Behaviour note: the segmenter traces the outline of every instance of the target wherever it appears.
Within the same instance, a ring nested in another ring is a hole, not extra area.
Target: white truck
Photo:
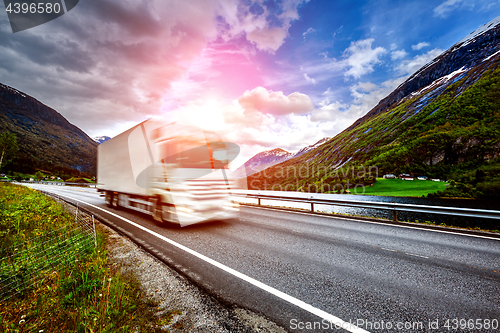
[[[99,192],[104,192],[107,205],[114,208],[127,208],[151,215],[156,221],[174,223],[186,226],[191,224],[216,220],[232,219],[236,217],[240,206],[231,200],[231,192],[235,182],[229,178],[228,163],[238,155],[240,149],[237,145],[222,141],[217,134],[177,123],[167,124],[159,120],[150,119],[141,123],[98,146],[97,188]]]

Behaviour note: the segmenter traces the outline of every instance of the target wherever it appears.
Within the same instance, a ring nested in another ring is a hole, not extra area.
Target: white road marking
[[[383,250],[385,250],[393,252],[399,252],[396,250],[388,249],[384,248],[380,248]]]
[[[411,256],[412,256],[424,258],[428,259],[430,258],[425,256],[414,254],[408,253],[404,253]]]
[[[397,250],[390,249],[384,248],[380,248],[380,249],[393,252],[397,252],[411,256],[419,257],[429,259],[429,257],[421,255],[413,254],[411,253],[401,252]]]
[[[168,238],[146,228],[121,216],[97,206],[93,205],[81,200],[67,196],[67,198],[83,203],[112,215],[144,231],[169,243],[174,246],[197,257],[202,260],[215,266],[234,276],[239,278],[267,292],[300,308],[348,331],[354,333],[369,333],[369,332],[326,312],[278,290],[235,270],[180,244]]]

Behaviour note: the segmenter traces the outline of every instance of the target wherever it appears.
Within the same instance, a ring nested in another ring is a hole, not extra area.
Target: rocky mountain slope
[[[300,156],[312,150],[317,148],[323,144],[329,141],[330,139],[332,139],[327,137],[320,140],[314,144],[307,146],[301,149],[294,155],[293,154],[293,158]]]
[[[27,173],[32,173],[38,168],[60,174],[75,176],[81,173],[95,174],[96,169],[97,143],[77,127],[68,122],[65,118],[53,109],[45,105],[34,98],[6,85],[0,84],[0,132],[8,131],[16,135],[19,149],[15,159],[9,166],[11,170]]]
[[[423,174],[442,179],[453,179],[457,185],[451,186],[449,192],[454,191],[462,196],[480,197],[500,194],[499,162],[500,146],[500,18],[497,18],[463,39],[415,73],[363,117],[327,143],[302,155],[268,169],[265,173],[275,175],[271,182],[283,186],[289,184],[288,190],[307,190],[310,184],[316,184],[319,189],[323,184],[349,186],[346,182],[368,184],[378,175],[402,172],[418,175]],[[299,167],[310,171],[300,176],[295,172]],[[261,175],[255,175],[252,179],[258,180]],[[349,168],[357,172],[344,172]]]
[[[421,68],[390,94],[379,102],[376,106],[363,117],[359,119],[346,130],[352,129],[364,121],[382,112],[395,107],[401,100],[410,96],[420,95],[419,90],[424,88],[435,90],[440,87],[446,86],[455,82],[466,75],[468,71],[486,61],[489,61],[498,56],[500,36],[500,16],[470,34],[458,42],[442,54]],[[430,100],[429,96],[426,100]]]
[[[257,154],[251,158],[241,166],[234,171],[232,175],[237,178],[245,177],[277,164],[285,161],[294,156],[294,154],[288,152],[280,148],[276,148],[276,149],[265,151]]]
[[[320,146],[329,140],[331,138],[324,138],[313,144],[300,149],[297,153],[293,154],[286,151],[280,148],[262,152],[255,155],[233,172],[233,176],[237,178],[245,177],[270,167],[277,164],[281,163],[289,159],[297,157],[302,155]]]

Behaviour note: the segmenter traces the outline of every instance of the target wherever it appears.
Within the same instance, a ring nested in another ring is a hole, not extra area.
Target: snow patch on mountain
[[[260,171],[272,166],[283,162],[293,157],[295,155],[280,148],[270,150],[266,151],[257,154],[250,159],[232,173],[232,176],[236,178],[242,178]]]
[[[469,44],[475,40],[475,39],[489,30],[494,28],[498,25],[500,24],[500,16],[486,24],[474,31],[470,34],[462,39],[453,46],[453,50],[463,47]]]
[[[233,177],[242,178],[250,175],[293,158],[300,156],[319,147],[331,139],[327,137],[322,139],[311,145],[304,147],[294,154],[279,148],[274,149],[262,152],[257,154],[250,159],[232,173]]]
[[[500,50],[496,52],[486,58],[481,62],[483,62],[487,61],[491,59],[497,55],[500,54]]]
[[[427,91],[429,91],[436,87],[444,85],[444,84],[453,79],[454,79],[455,82],[461,78],[463,77],[462,73],[465,73],[469,70],[464,67],[461,67],[461,68],[449,74],[435,80],[429,85],[422,88],[410,94],[411,97],[416,96],[421,94]]]
[[[293,157],[297,157],[302,155],[320,146],[330,140],[330,138],[329,137],[325,137],[314,144],[303,148],[296,153]]]

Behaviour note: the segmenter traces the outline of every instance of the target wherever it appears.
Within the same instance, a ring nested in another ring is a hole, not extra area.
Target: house
[[[416,178],[419,180],[426,180],[429,178],[426,176],[420,176]]]

